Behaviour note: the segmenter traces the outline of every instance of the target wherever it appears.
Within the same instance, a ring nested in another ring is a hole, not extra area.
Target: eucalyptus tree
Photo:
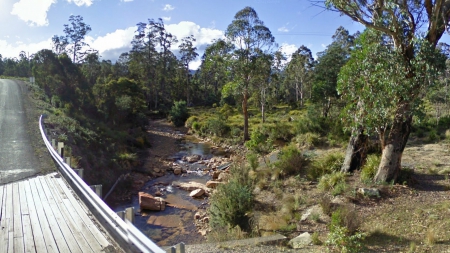
[[[271,96],[270,98],[278,102],[280,98],[280,90],[282,89],[282,85],[285,79],[285,69],[286,65],[285,62],[287,59],[284,53],[281,52],[281,50],[277,50],[273,55],[272,68],[272,83],[273,87]]]
[[[309,87],[311,88],[311,82],[313,71],[314,63],[314,59],[310,49],[303,45],[292,54],[291,59],[287,65],[285,70],[287,87],[287,91],[291,94],[292,88],[294,91],[296,103],[300,102],[300,105],[303,106],[306,88]]]
[[[202,57],[202,62],[199,69],[200,74],[199,75],[200,81],[203,85],[203,92],[206,96],[204,98],[205,102],[209,102],[216,103],[220,97],[220,92],[225,84],[229,81],[231,74],[232,57],[232,53],[235,49],[235,46],[231,43],[222,39],[214,40],[212,44],[208,45]]]
[[[411,130],[413,116],[422,97],[429,87],[429,78],[434,70],[434,59],[427,56],[434,54],[434,49],[449,25],[450,17],[450,0],[403,1],[387,0],[383,1],[375,0],[362,1],[358,0],[326,0],[325,3],[328,8],[336,10],[369,28],[376,30],[389,37],[393,48],[398,55],[397,60],[399,65],[403,66],[403,71],[397,77],[387,84],[395,91],[402,92],[389,92],[384,95],[389,96],[393,109],[384,116],[392,119],[390,124],[378,127],[380,136],[384,136],[382,148],[382,157],[375,180],[384,182],[396,180],[401,168],[401,158]],[[405,87],[403,80],[409,80]]]
[[[270,30],[265,26],[263,21],[259,19],[258,15],[254,9],[250,7],[245,7],[245,8],[237,12],[232,23],[228,26],[225,34],[228,40],[235,44],[236,48],[234,51],[235,62],[233,68],[235,75],[235,80],[242,95],[242,107],[244,118],[244,141],[249,140],[248,121],[248,101],[253,78],[259,67],[258,62],[258,58],[261,57],[261,52],[266,52],[270,50],[272,45],[275,43],[275,39]]]
[[[181,61],[183,64],[185,68],[186,74],[186,81],[185,79],[186,85],[185,89],[186,91],[186,99],[187,105],[190,105],[190,88],[191,90],[190,83],[189,63],[196,59],[198,55],[197,51],[196,53],[197,48],[193,46],[193,42],[197,41],[196,40],[193,35],[191,35],[181,39],[181,43],[179,46],[181,57]]]
[[[252,79],[252,86],[256,88],[255,92],[257,95],[260,105],[261,110],[262,122],[263,124],[265,121],[265,114],[266,104],[268,100],[267,98],[270,94],[271,84],[273,84],[272,79],[272,74],[273,58],[274,60],[273,54],[266,54],[261,51],[257,58],[255,63],[258,67],[255,69],[253,78]]]
[[[52,37],[53,47],[54,50],[58,55],[62,53],[66,53],[72,57],[72,62],[77,63],[81,62],[87,54],[86,51],[81,51],[85,48],[90,46],[85,42],[85,36],[92,30],[90,26],[83,22],[83,17],[79,15],[76,16],[72,15],[69,18],[70,24],[64,24],[64,36],[58,36],[56,35]]]
[[[341,68],[347,61],[350,55],[351,46],[353,45],[354,36],[349,34],[349,33],[344,27],[339,27],[332,37],[333,40],[331,44],[327,46],[326,50],[318,53],[317,62],[314,67],[314,72],[312,92],[313,93],[312,98],[314,101],[322,104],[323,117],[328,117],[332,106],[333,101],[335,101],[338,96],[336,90],[338,74]]]

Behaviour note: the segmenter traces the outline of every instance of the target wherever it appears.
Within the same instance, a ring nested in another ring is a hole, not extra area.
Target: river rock
[[[303,233],[297,237],[294,238],[289,241],[289,245],[290,245],[295,249],[303,248],[311,244],[312,240],[311,236],[308,232],[304,232],[306,233]]]
[[[208,192],[210,190],[204,184],[196,182],[187,182],[189,183],[183,182],[173,182],[172,185],[176,187],[180,188],[187,191],[192,191],[198,189],[202,189],[206,191],[204,192]]]
[[[194,198],[203,196],[205,194],[205,190],[201,189],[197,189],[193,191],[189,194],[189,195]]]
[[[139,201],[140,209],[143,210],[143,209],[148,210],[157,211],[161,211],[165,209],[165,200],[159,197],[154,197],[151,195],[147,193],[143,192],[139,192]]]
[[[213,171],[211,174],[213,180],[214,180],[218,179],[220,175],[222,172],[220,171]]]
[[[174,168],[173,173],[176,175],[180,175],[182,173],[182,169],[180,168]]]
[[[215,181],[209,181],[206,183],[206,187],[211,188],[216,188],[217,186],[218,185],[222,183],[223,182]]]
[[[186,157],[186,161],[190,163],[198,162],[201,158],[201,156],[199,155],[193,155]]]

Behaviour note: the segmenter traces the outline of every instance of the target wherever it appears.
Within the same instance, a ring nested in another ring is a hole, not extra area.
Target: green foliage
[[[332,173],[323,175],[320,179],[317,188],[323,191],[332,191],[333,195],[337,195],[341,193],[344,189],[345,191],[346,181],[346,174],[341,172],[334,172]]]
[[[325,244],[332,246],[332,249],[338,252],[343,252],[347,253],[354,252],[361,252],[363,246],[362,241],[366,236],[366,234],[358,231],[360,224],[360,220],[357,215],[355,209],[348,206],[343,206],[332,213],[331,220],[329,227],[330,232],[329,233]]]
[[[219,117],[212,117],[214,118],[209,118],[206,122],[204,126],[205,127],[204,131],[211,135],[222,137],[223,137],[227,136],[230,131],[230,127],[226,124],[225,120]]]
[[[320,137],[318,134],[314,133],[307,132],[307,133],[297,135],[295,138],[295,142],[300,146],[308,149],[312,148],[320,144]]]
[[[268,137],[259,130],[261,129],[256,129],[252,131],[251,135],[250,140],[245,143],[245,146],[250,150],[258,154],[264,154],[268,153],[272,150],[273,144],[271,139],[267,138]]]
[[[199,119],[197,116],[191,116],[186,120],[185,125],[185,127],[189,128],[193,128],[193,124],[196,123],[198,123]]]
[[[176,127],[179,127],[184,125],[189,116],[189,115],[186,102],[184,101],[176,101],[172,107],[170,111],[170,119]]]
[[[428,139],[430,142],[434,142],[438,140],[439,140],[439,135],[436,129],[432,129],[429,133],[428,135]]]
[[[228,227],[233,227],[238,226],[243,229],[247,229],[249,226],[249,213],[253,207],[253,184],[248,173],[250,169],[242,164],[232,166],[231,171],[231,177],[228,183],[219,185],[214,193],[211,197],[209,211],[211,219],[210,223],[213,228]]]
[[[308,178],[312,180],[316,180],[326,174],[330,174],[334,172],[338,172],[340,169],[344,160],[344,154],[341,152],[332,152],[334,153],[329,153],[323,156],[318,157],[313,160],[311,165],[308,169],[308,173],[307,174]]]
[[[296,146],[291,144],[291,145],[286,146],[282,149],[278,155],[278,160],[274,164],[274,170],[279,172],[280,176],[288,176],[298,174],[304,171],[308,163],[308,161]]]
[[[362,182],[369,182],[373,181],[374,178],[378,169],[379,163],[380,165],[381,157],[376,154],[372,154],[367,156],[366,162],[362,168],[361,171],[360,177]]]
[[[257,169],[259,165],[258,156],[254,153],[249,152],[247,155],[247,160],[252,170],[256,170]]]

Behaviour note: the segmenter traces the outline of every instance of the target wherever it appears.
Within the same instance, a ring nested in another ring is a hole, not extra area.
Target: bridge
[[[59,166],[59,171],[39,176],[39,171],[36,167],[38,163],[29,139],[26,128],[25,110],[22,101],[22,87],[16,81],[0,79],[0,253],[31,252],[152,252],[159,253],[167,252],[159,247],[129,222],[121,218],[105,204],[102,200],[77,174],[64,160],[53,147],[46,135],[42,115],[39,119],[39,126],[42,139],[55,162]],[[171,247],[168,252],[175,252],[175,248]]]

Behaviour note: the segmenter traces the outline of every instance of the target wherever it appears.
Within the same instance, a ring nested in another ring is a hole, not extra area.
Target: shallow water
[[[195,199],[189,196],[189,192],[171,186],[173,182],[188,182],[192,181],[205,184],[210,178],[208,173],[204,174],[203,169],[206,166],[199,164],[189,164],[181,161],[182,157],[195,154],[201,155],[203,159],[209,159],[223,152],[219,149],[212,148],[208,143],[203,143],[192,137],[187,137],[187,139],[180,142],[182,151],[175,154],[171,157],[174,161],[188,168],[188,172],[180,176],[169,174],[152,180],[146,183],[140,190],[155,196],[157,191],[163,194],[161,197],[165,199],[167,203],[177,206],[178,208],[167,206],[164,211],[139,211],[139,205],[138,196],[132,196],[131,202],[122,204],[114,207],[113,210],[117,212],[122,211],[129,207],[135,207],[135,226],[160,246],[168,246],[177,244],[181,242],[188,244],[192,244],[204,242],[205,238],[197,232],[194,222],[194,215],[198,210],[206,208],[207,197]]]

